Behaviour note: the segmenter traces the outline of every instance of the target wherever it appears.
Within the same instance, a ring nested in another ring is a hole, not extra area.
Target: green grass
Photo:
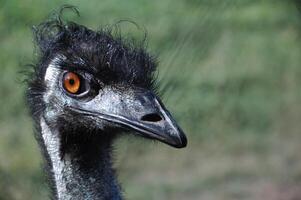
[[[301,95],[300,89],[301,75],[300,15],[292,1],[268,0],[241,0],[219,1],[215,0],[161,1],[124,1],[120,0],[88,1],[74,1],[0,0],[0,137],[0,199],[46,199],[47,189],[44,183],[39,150],[32,133],[32,125],[25,106],[23,97],[25,86],[19,81],[23,78],[18,72],[24,70],[25,64],[33,62],[34,52],[30,27],[39,23],[53,10],[66,3],[72,4],[78,7],[81,13],[81,18],[66,12],[65,17],[96,29],[102,25],[110,24],[122,19],[131,19],[147,29],[150,52],[158,56],[160,62],[158,78],[160,83],[160,88],[164,93],[163,99],[188,135],[189,145],[186,149],[178,150],[160,144],[156,144],[130,137],[121,139],[116,145],[117,166],[127,199],[224,199],[271,199],[280,192],[290,194],[291,188],[300,187],[301,179],[300,143]],[[143,38],[143,31],[136,29],[133,25],[124,23],[121,30],[125,35],[130,34],[139,39]]]

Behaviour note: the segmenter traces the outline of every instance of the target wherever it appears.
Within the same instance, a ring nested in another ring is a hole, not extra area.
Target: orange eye
[[[66,90],[70,93],[72,94],[76,94],[79,91],[80,87],[80,77],[76,74],[72,72],[69,72],[65,74],[63,78],[63,85]]]

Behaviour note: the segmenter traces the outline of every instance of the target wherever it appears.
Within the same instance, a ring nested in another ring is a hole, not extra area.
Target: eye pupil
[[[70,85],[74,85],[75,82],[74,79],[70,79],[69,82]]]

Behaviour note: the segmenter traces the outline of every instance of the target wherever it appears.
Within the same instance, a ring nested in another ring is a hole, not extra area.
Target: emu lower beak
[[[84,104],[81,109],[72,107],[83,114],[95,116],[99,118],[119,125],[127,129],[134,130],[138,134],[144,137],[155,139],[177,148],[184,148],[187,144],[187,140],[184,133],[158,98],[150,91],[140,89],[138,90],[134,90],[125,94],[109,89],[104,89],[101,95],[99,95],[93,100]]]

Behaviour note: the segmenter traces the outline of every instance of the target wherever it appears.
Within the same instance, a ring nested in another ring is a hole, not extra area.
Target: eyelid
[[[84,59],[79,58],[80,62],[74,62],[66,60],[61,60],[61,59],[56,62],[55,65],[59,69],[64,71],[64,73],[67,71],[74,72],[80,75],[88,80],[93,80],[94,78],[93,74],[97,74],[97,71],[95,71],[95,68],[88,65],[82,60]],[[95,82],[97,82],[96,80]]]
[[[86,63],[80,62],[68,62],[60,60],[57,64],[62,70],[70,71],[81,72],[92,74],[95,74],[96,72],[94,68],[87,65],[84,64]]]
[[[92,74],[84,70],[75,69],[73,70],[67,69],[69,70],[64,70],[63,74],[70,72],[72,72],[78,75],[87,81],[91,82],[90,81],[94,78]]]

